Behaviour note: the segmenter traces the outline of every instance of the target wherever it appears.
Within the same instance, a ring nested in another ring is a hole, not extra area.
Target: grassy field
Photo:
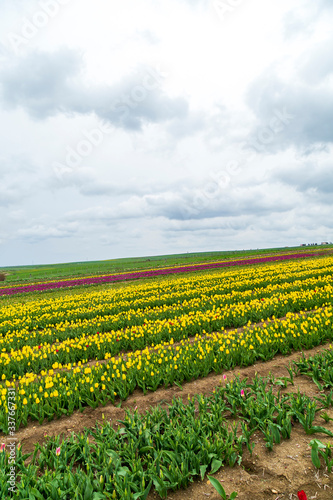
[[[333,246],[301,247],[291,247],[245,250],[213,252],[203,252],[169,255],[114,259],[112,260],[43,265],[28,266],[4,267],[0,269],[6,273],[6,281],[14,284],[21,283],[59,279],[73,277],[118,273],[165,267],[179,266],[223,260],[238,259],[260,255],[281,254],[290,252],[303,251],[303,252],[328,250],[328,248],[333,249]]]

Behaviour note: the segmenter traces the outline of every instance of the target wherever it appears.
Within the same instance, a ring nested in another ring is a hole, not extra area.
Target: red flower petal
[[[297,493],[299,500],[307,500],[307,497],[304,491],[305,490],[302,490],[298,492]]]

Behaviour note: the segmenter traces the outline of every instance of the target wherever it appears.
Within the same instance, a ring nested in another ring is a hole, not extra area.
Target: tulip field
[[[72,500],[180,498],[204,499],[204,486],[212,498],[249,498],[247,489],[223,487],[223,467],[242,471],[258,448],[253,436],[258,435],[264,451],[271,456],[300,429],[308,438],[309,454],[307,467],[329,479],[318,498],[333,498],[331,443],[333,439],[333,348],[333,255],[322,251],[263,256],[113,274],[15,284],[3,282],[0,287],[0,459],[0,498]],[[76,428],[67,436],[54,433],[51,437],[40,439],[41,432],[88,413],[96,418],[89,427]],[[306,487],[285,485],[285,494],[272,487],[258,490],[254,499],[298,498],[306,494]],[[239,375],[254,366],[273,366],[277,357],[285,360],[285,373],[276,376],[265,371],[246,378]],[[155,392],[166,396],[167,404],[140,407],[132,403],[123,411],[123,403],[149,398]],[[212,381],[211,391],[196,392],[185,397],[186,387]],[[296,380],[308,381],[317,397],[299,390]],[[25,449],[25,437],[34,428],[36,435],[33,448]],[[108,411],[124,412],[119,420],[104,418]],[[182,397],[172,397],[175,388]],[[314,494],[314,482],[308,486]]]

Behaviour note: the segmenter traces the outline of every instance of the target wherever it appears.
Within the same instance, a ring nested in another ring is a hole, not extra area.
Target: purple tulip
[[[312,257],[322,254],[304,253],[297,253],[295,254],[270,256],[272,257],[253,258],[241,260],[219,262],[178,267],[163,269],[142,271],[97,277],[78,278],[74,279],[55,282],[39,283],[32,285],[9,287],[0,289],[0,295],[12,295],[20,293],[37,292],[41,292],[47,290],[72,287],[77,286],[99,284],[119,281],[139,279],[171,274],[200,271],[200,270],[215,269],[234,266],[240,266],[273,262],[278,261],[295,259]]]

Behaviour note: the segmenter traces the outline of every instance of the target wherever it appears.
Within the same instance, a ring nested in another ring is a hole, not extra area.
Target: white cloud
[[[42,0],[0,1],[0,131],[2,139],[0,174],[1,265],[78,260],[209,250],[285,245],[320,240],[332,240],[332,185],[331,181],[333,70],[330,54],[333,46],[331,31],[333,12],[331,1],[298,0],[291,6],[287,0],[273,3],[262,0],[242,2],[221,19],[211,0],[157,2],[126,0],[117,4],[107,1],[70,0],[15,49],[10,33],[23,37],[29,23],[36,23]]]

